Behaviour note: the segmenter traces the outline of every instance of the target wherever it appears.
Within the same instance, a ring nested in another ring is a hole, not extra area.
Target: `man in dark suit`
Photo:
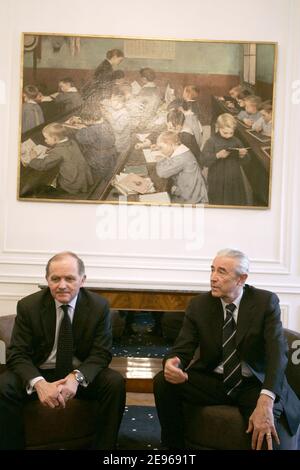
[[[22,417],[22,409],[26,401],[35,397],[45,406],[51,408],[59,407],[64,408],[67,401],[74,397],[86,399],[95,399],[99,401],[99,418],[94,449],[113,449],[116,444],[118,432],[125,405],[125,392],[124,379],[119,373],[108,368],[111,358],[112,335],[109,308],[107,301],[98,295],[89,291],[82,287],[86,278],[83,261],[75,254],[68,251],[56,255],[49,260],[46,269],[47,288],[26,297],[18,302],[16,319],[8,352],[7,371],[0,375],[0,449],[21,449],[25,446]],[[69,355],[69,364],[65,363],[66,355]]]
[[[300,404],[298,398],[288,384],[284,373],[287,363],[287,347],[280,319],[279,298],[273,293],[246,285],[249,265],[248,258],[242,253],[236,250],[225,249],[219,252],[213,261],[211,268],[211,291],[197,296],[191,300],[185,315],[182,328],[173,348],[164,361],[164,370],[154,378],[154,391],[157,408],[162,430],[162,446],[169,448],[184,448],[184,424],[182,406],[184,401],[201,405],[220,405],[225,404],[238,406],[245,420],[245,431],[251,435],[251,448],[258,449],[286,448],[287,436],[296,434],[300,419]],[[281,424],[286,419],[286,428]],[[228,351],[230,344],[233,348]]]

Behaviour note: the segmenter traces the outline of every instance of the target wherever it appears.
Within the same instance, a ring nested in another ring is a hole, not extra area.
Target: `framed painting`
[[[84,202],[91,203],[181,205],[204,205],[208,207],[223,207],[268,208],[270,204],[274,92],[277,43],[218,41],[149,39],[136,38],[23,33],[22,46],[18,200],[30,201]]]

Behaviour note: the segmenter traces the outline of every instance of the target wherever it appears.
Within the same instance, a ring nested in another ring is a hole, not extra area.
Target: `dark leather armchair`
[[[250,449],[250,437],[245,432],[245,424],[241,415],[237,407],[231,406],[207,406],[185,405],[185,433],[186,444],[189,448],[202,449],[231,450],[243,450]],[[300,399],[300,365],[292,364],[291,357],[295,350],[291,347],[293,342],[300,339],[300,333],[285,329],[285,333],[289,346],[289,359],[286,374],[289,383]],[[296,450],[299,437],[299,428],[297,435],[292,437],[287,436],[287,448],[291,450]]]

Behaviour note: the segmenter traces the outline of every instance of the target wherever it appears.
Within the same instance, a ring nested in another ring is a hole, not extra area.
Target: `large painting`
[[[276,43],[187,40],[173,40],[24,33],[22,45],[20,128],[18,199],[26,201],[46,201],[178,205],[236,208],[268,208],[270,204],[275,69],[277,50]]]

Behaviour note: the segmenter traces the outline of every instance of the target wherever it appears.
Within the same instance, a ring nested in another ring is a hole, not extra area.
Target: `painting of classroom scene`
[[[181,205],[233,208],[270,208],[273,129],[273,101],[277,47],[276,43],[189,40],[173,40],[23,33],[22,52],[18,196],[19,200],[126,204]]]

